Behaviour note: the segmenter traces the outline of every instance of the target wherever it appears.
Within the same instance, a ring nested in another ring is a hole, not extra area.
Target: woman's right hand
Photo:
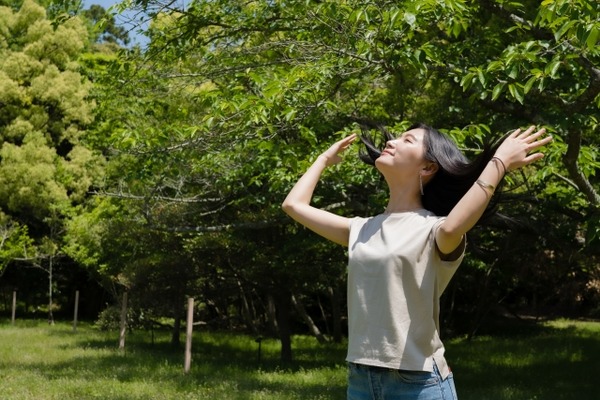
[[[345,138],[336,142],[320,155],[293,187],[282,204],[283,210],[295,220],[304,226],[327,239],[339,244],[346,246],[348,245],[350,223],[348,218],[315,207],[310,204],[314,190],[325,167],[339,163],[342,159],[340,154],[347,149],[357,137],[357,134],[352,134]]]
[[[508,136],[496,151],[495,156],[501,160],[506,172],[517,169],[530,164],[543,158],[545,155],[537,150],[552,141],[552,136],[544,136],[546,132],[543,128],[539,130],[535,131],[535,127],[531,126],[525,131],[518,129]]]
[[[334,143],[334,144],[327,150],[318,157],[324,160],[327,166],[338,164],[342,160],[341,153],[345,151],[357,138],[357,134],[352,134]]]

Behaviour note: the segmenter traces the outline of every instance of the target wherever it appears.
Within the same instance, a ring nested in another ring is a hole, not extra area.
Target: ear
[[[431,162],[427,162],[423,168],[422,167],[421,173],[423,177],[432,176],[438,171],[439,167],[437,163]]]

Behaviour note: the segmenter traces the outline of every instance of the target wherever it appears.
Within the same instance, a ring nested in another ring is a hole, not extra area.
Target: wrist
[[[489,160],[495,164],[497,169],[502,172],[502,175],[506,175],[508,171],[508,170],[505,163],[504,162],[501,158],[497,156],[494,156]]]
[[[320,155],[319,155],[315,161],[315,163],[319,163],[324,165],[325,167],[329,165],[329,159],[326,155],[322,154]]]

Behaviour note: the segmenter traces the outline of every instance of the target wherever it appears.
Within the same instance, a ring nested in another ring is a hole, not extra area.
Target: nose
[[[388,140],[385,147],[388,148],[394,148],[395,146],[395,140]]]

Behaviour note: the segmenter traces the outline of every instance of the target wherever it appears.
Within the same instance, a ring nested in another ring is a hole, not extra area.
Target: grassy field
[[[285,367],[278,366],[279,346],[277,340],[263,340],[259,363],[255,337],[225,333],[195,333],[192,371],[187,376],[183,372],[183,351],[169,349],[167,333],[156,333],[153,344],[150,332],[138,332],[127,336],[127,348],[124,353],[117,350],[118,332],[101,332],[88,325],[80,325],[76,334],[66,322],[49,326],[40,321],[19,321],[14,327],[4,320],[0,325],[0,398],[8,400],[109,399],[121,400],[150,399],[263,399],[275,400],[296,399],[345,399],[345,345],[320,345],[311,337],[294,337],[295,363]],[[447,341],[447,355],[454,372],[460,400],[559,399],[600,399],[597,374],[600,369],[600,323],[567,321],[555,321],[542,324],[520,325],[518,329],[504,329],[505,335],[481,336],[469,341],[458,339]]]

